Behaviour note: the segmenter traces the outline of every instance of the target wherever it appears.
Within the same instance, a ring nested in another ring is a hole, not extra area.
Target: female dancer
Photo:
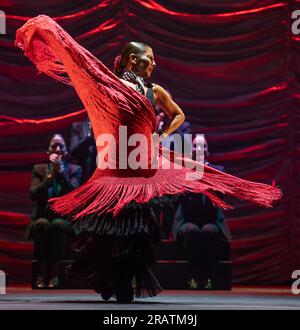
[[[140,296],[146,294],[153,296],[161,289],[148,267],[154,262],[150,243],[158,237],[158,229],[150,207],[153,202],[159,198],[188,191],[206,194],[215,204],[224,208],[230,207],[221,200],[215,192],[221,192],[268,207],[281,196],[280,190],[274,186],[247,181],[205,166],[203,175],[186,165],[196,163],[175,153],[168,158],[164,154],[156,153],[158,167],[152,167],[154,154],[145,150],[147,167],[133,168],[124,167],[119,156],[122,152],[119,127],[127,126],[129,139],[135,134],[143,135],[149,146],[152,141],[152,134],[156,128],[156,119],[151,103],[147,100],[141,76],[150,76],[154,61],[151,47],[134,43],[129,46],[129,52],[123,51],[116,73],[120,76],[121,80],[91,54],[79,45],[57,24],[47,16],[42,15],[30,20],[17,32],[16,43],[32,61],[39,70],[59,80],[73,85],[87,110],[96,138],[102,134],[112,135],[117,141],[115,145],[110,143],[105,147],[108,154],[113,154],[116,148],[120,153],[114,159],[113,166],[102,167],[103,159],[91,179],[82,186],[71,193],[55,200],[52,207],[59,213],[73,215],[74,226],[87,234],[77,245],[81,251],[81,255],[71,268],[71,275],[84,274],[94,287],[104,298],[108,298],[115,292],[118,302],[129,302],[133,300],[132,278],[136,280],[135,295]],[[167,93],[158,85],[154,90],[154,96],[174,118],[164,133],[169,134],[180,125],[184,117],[179,107],[168,98]],[[180,161],[188,161],[180,168],[171,165]],[[100,154],[103,150],[103,145],[96,145]],[[151,65],[145,65],[147,56]],[[71,80],[64,76],[66,72]]]
[[[73,226],[81,232],[80,237],[73,241],[73,247],[81,252],[80,256],[68,271],[71,276],[84,276],[92,285],[96,291],[101,293],[103,299],[109,299],[115,292],[118,303],[131,302],[133,298],[132,280],[135,279],[136,287],[136,296],[148,295],[152,296],[157,294],[160,290],[159,284],[148,268],[154,263],[154,258],[151,243],[159,240],[159,229],[153,212],[151,208],[152,203],[163,202],[162,197],[159,201],[153,199],[151,203],[141,205],[131,201],[117,216],[87,216],[84,221],[74,221]],[[114,72],[124,83],[148,98],[154,106],[159,105],[166,113],[172,119],[161,134],[164,137],[176,130],[184,120],[184,114],[177,104],[173,102],[168,93],[159,85],[144,84],[144,79],[150,77],[153,70],[156,65],[151,47],[143,43],[137,42],[130,42],[124,48],[121,53],[116,59],[114,65]],[[101,230],[96,224],[101,221]]]

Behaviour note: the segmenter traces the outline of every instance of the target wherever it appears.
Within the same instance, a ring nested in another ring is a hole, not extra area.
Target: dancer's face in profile
[[[133,72],[135,72],[135,73],[143,78],[150,78],[156,64],[154,59],[154,55],[152,49],[148,46],[142,54],[140,54],[136,55],[136,62],[133,67]]]
[[[48,149],[48,154],[54,154],[54,153],[62,157],[61,158],[61,159],[65,158],[66,154],[67,156],[67,151],[66,144],[63,138],[59,135],[55,135],[51,140]]]

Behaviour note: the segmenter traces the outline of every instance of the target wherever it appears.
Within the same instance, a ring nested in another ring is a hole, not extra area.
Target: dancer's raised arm
[[[163,139],[172,133],[178,128],[179,128],[184,121],[185,120],[185,116],[183,112],[179,106],[175,103],[170,95],[164,88],[159,85],[155,85],[154,88],[154,93],[156,97],[156,102],[157,104],[171,119],[168,124],[164,127],[162,134]]]

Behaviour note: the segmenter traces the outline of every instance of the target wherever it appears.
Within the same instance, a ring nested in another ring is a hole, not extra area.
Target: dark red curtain
[[[284,192],[284,198],[271,209],[264,209],[233,200],[236,209],[226,213],[233,235],[233,280],[237,283],[280,283],[288,281],[292,271],[300,267],[300,193],[298,172],[300,168],[300,94],[299,90],[300,60],[300,38],[291,33],[291,12],[300,7],[300,1],[256,0],[200,0],[103,0],[79,1],[51,0],[38,2],[33,0],[0,0],[0,9],[5,12],[7,33],[0,36],[0,210],[0,268],[8,272],[10,280],[16,282],[30,281],[30,272],[32,245],[24,239],[24,231],[29,220],[32,205],[28,197],[28,190],[32,165],[44,160],[49,136],[55,132],[68,133],[71,122],[83,118],[84,110],[73,89],[43,75],[38,75],[34,67],[14,45],[15,32],[28,18],[40,14],[46,14],[52,17],[68,31],[81,44],[110,67],[125,43],[134,40],[144,41],[153,47],[158,66],[152,80],[170,91],[191,122],[194,132],[205,133],[209,143],[212,163],[222,163],[228,172],[247,179],[271,183],[274,177]]]

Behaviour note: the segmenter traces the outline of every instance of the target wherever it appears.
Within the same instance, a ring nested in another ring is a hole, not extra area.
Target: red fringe
[[[271,207],[273,202],[281,197],[281,191],[274,185],[268,185],[249,181],[241,179],[206,166],[203,178],[199,181],[188,180],[186,177],[187,173],[192,172],[187,170],[158,170],[154,176],[149,178],[141,177],[132,178],[108,177],[101,177],[97,179],[91,179],[81,187],[66,195],[52,200],[53,204],[52,207],[55,211],[64,215],[72,214],[75,219],[83,217],[89,214],[100,214],[106,212],[112,212],[115,216],[126,205],[131,201],[135,201],[139,203],[145,203],[158,196],[179,194],[187,191],[206,194],[216,206],[219,206],[225,209],[233,208],[224,202],[215,192],[226,194],[266,207]]]
[[[120,124],[130,126],[129,136],[135,133],[142,133],[146,135],[151,146],[151,135],[156,129],[156,118],[150,102],[143,96],[124,84],[100,61],[79,45],[56,23],[44,14],[30,20],[16,32],[16,45],[24,50],[25,55],[35,64],[39,71],[45,73],[62,82],[73,85],[82,101],[89,115],[95,136],[108,132],[117,138]],[[227,209],[232,207],[221,200],[215,192],[226,194],[267,207],[271,207],[273,202],[281,197],[281,192],[274,184],[270,186],[264,184],[247,181],[205,166],[204,175],[196,180],[188,180],[187,174],[199,174],[187,168],[173,169],[174,162],[183,160],[196,164],[193,160],[188,160],[177,154],[171,153],[170,159],[160,153],[159,160],[160,168],[156,171],[140,171],[126,170],[127,176],[120,177],[120,171],[116,170],[109,176],[105,176],[105,172],[97,169],[91,179],[81,187],[62,197],[53,200],[52,208],[59,213],[66,215],[72,214],[76,219],[93,213],[98,214],[106,212],[112,212],[116,215],[123,207],[132,201],[140,203],[145,203],[158,196],[179,194],[187,191],[206,194],[217,206]],[[162,163],[172,165],[166,168],[162,167]],[[63,76],[66,72],[70,78]],[[152,176],[148,175],[154,172]]]

